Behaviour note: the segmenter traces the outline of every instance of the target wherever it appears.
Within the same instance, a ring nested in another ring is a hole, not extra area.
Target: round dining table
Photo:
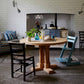
[[[37,63],[37,67],[35,67],[35,70],[38,71],[43,70],[50,74],[53,73],[54,73],[56,72],[52,69],[54,68],[56,68],[59,67],[55,64],[51,65],[50,63],[49,50],[50,45],[56,45],[63,44],[67,42],[67,39],[65,38],[57,38],[53,41],[34,41],[28,42],[26,38],[22,39],[20,39],[20,43],[25,43],[27,45],[38,45],[39,47],[39,63]]]

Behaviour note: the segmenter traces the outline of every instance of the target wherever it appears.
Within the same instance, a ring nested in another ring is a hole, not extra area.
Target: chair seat
[[[24,66],[24,62],[23,61],[19,61],[17,62],[16,60],[14,64],[19,65],[20,65]],[[31,63],[33,62],[29,63],[25,63],[26,66],[28,66],[34,63]]]
[[[73,50],[71,48],[65,47],[62,49],[67,50]]]
[[[24,57],[18,56],[14,56],[14,60],[23,61],[24,59]],[[25,60],[33,60],[31,59],[35,56],[26,55],[28,56],[25,56]]]

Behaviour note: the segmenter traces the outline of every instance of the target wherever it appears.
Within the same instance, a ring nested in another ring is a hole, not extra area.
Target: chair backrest
[[[9,43],[10,47],[11,56],[14,56],[12,57],[16,56],[23,57],[24,60],[25,58],[25,44],[23,43]]]
[[[75,46],[77,39],[77,37],[69,36],[67,36],[67,41],[68,43],[72,43],[72,48],[71,46],[72,50]],[[65,43],[65,45],[66,45],[66,44]]]

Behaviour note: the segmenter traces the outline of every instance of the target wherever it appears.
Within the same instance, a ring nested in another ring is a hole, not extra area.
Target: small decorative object
[[[41,35],[41,31],[38,29],[36,29],[35,34],[35,40],[39,40],[39,36],[41,36],[40,33]]]
[[[54,37],[55,36],[51,35],[51,38],[54,39]]]
[[[53,23],[53,21],[51,21],[50,27],[55,27]]]
[[[48,35],[44,37],[45,42],[46,41],[51,39],[52,38]]]
[[[37,29],[40,29],[40,24],[37,20],[36,25]]]
[[[39,37],[37,32],[35,35],[35,40],[39,40]]]
[[[45,24],[45,29],[47,29],[47,24]]]
[[[31,42],[31,37],[27,37],[27,41]]]
[[[39,36],[40,39],[42,39],[42,36]]]
[[[41,33],[41,37],[43,38],[41,40],[43,43],[44,39],[44,31],[42,29]]]
[[[44,37],[44,41],[54,41],[56,39],[52,38],[50,38],[52,37],[48,35]]]

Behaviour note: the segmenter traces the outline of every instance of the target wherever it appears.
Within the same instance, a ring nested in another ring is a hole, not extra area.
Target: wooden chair
[[[9,43],[10,47],[11,55],[11,77],[13,78],[14,77],[14,73],[20,70],[21,73],[23,73],[23,80],[25,81],[26,80],[26,76],[34,72],[34,76],[35,74],[35,67],[34,56],[26,56],[25,49],[25,44],[23,43]],[[28,73],[26,71],[26,67],[32,64],[33,66],[33,71],[32,71]],[[20,68],[16,69],[14,67],[15,63],[16,65],[20,65]]]
[[[79,48],[84,48],[84,31],[79,31]]]
[[[72,58],[71,58],[73,50],[74,50],[77,39],[77,37],[67,36],[67,43],[64,44],[64,47],[63,47],[59,58],[56,58],[56,60],[62,63],[66,63],[66,65],[76,65],[81,64],[79,63],[81,62],[77,61],[74,62]],[[63,55],[65,50],[66,50],[70,51],[69,56],[67,58],[63,58]],[[73,44],[72,45],[71,47],[67,47],[67,45],[69,42]]]

